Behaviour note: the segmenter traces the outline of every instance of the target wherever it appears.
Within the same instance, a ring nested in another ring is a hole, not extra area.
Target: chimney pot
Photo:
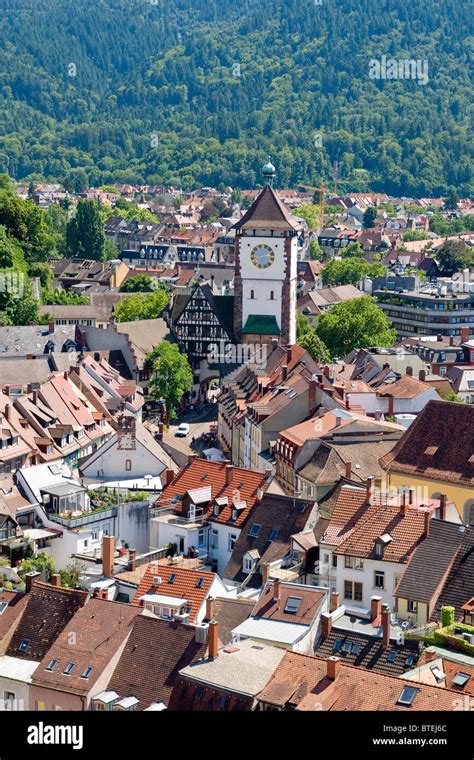
[[[440,496],[440,519],[444,521],[446,520],[447,498],[447,497],[446,493],[442,493]]]
[[[38,580],[42,574],[38,571],[32,571],[30,572],[25,574],[25,592],[28,593],[30,592],[33,586],[35,580]]]
[[[233,472],[234,468],[233,465],[229,464],[230,465],[226,465],[226,485],[230,485],[233,477]]]
[[[136,555],[137,553],[135,549],[130,549],[129,551],[128,564],[128,571],[134,571],[136,568]]]
[[[107,578],[113,578],[114,557],[115,551],[115,541],[114,536],[103,536],[102,541],[102,555],[103,575]]]
[[[215,616],[215,599],[209,596],[206,600],[206,619],[210,621],[213,621]]]
[[[338,592],[332,592],[331,595],[331,601],[330,605],[331,611],[332,612],[339,608],[340,601],[340,597]]]
[[[426,378],[426,371],[422,369],[419,372],[419,380],[422,382],[424,382]]]
[[[383,648],[387,648],[390,644],[390,633],[391,613],[389,608],[386,605],[382,612],[382,642]]]
[[[380,596],[371,596],[371,621],[372,623],[380,617],[382,610],[382,601]]]
[[[376,409],[374,413],[374,417],[376,421],[380,421],[382,416],[382,414],[381,410]]]
[[[331,656],[326,660],[327,666],[327,678],[331,680],[335,680],[341,667],[341,662],[340,658],[335,656]]]
[[[61,577],[59,573],[56,573],[51,576],[51,584],[56,587],[61,587]]]
[[[411,377],[412,375],[413,377],[413,367],[411,366],[407,366],[406,369],[406,374]]]

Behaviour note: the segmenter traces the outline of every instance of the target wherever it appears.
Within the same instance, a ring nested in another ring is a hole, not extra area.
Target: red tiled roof
[[[208,596],[213,582],[216,577],[216,573],[206,572],[173,566],[169,567],[155,563],[150,563],[139,585],[132,602],[135,606],[140,605],[140,597],[149,594],[155,594],[186,599],[190,608],[190,621],[195,622],[197,614]],[[154,582],[154,576],[162,578],[162,582],[157,586]],[[169,580],[172,576],[176,576],[171,584]]]
[[[224,523],[230,522],[234,527],[241,527],[246,520],[257,500],[257,492],[260,487],[265,490],[268,486],[266,475],[259,472],[239,467],[233,467],[230,483],[226,483],[227,464],[218,462],[212,462],[201,459],[192,459],[176,476],[169,486],[165,488],[156,503],[157,507],[170,505],[177,496],[181,498],[190,490],[207,487],[211,487],[211,500],[228,497],[228,505],[223,507],[218,517],[212,515],[212,501],[207,507],[208,518],[215,522]],[[246,502],[247,507],[239,511],[236,520],[232,521],[232,506],[234,502]],[[174,502],[177,513],[182,509],[181,500]]]
[[[25,608],[28,596],[21,593],[6,591],[0,588],[0,605],[7,603],[7,607],[0,616],[0,643],[18,619],[23,612]]]
[[[279,600],[274,601],[274,581],[266,584],[262,594],[252,612],[252,617],[264,618],[269,620],[286,622],[307,625],[311,624],[318,612],[326,596],[326,592],[310,587],[303,588],[300,584],[280,583]],[[289,597],[297,597],[301,600],[297,613],[286,613],[285,609]]]

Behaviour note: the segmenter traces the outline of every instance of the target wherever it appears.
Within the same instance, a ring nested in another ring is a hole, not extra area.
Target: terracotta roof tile
[[[140,597],[150,593],[173,597],[187,600],[190,608],[190,621],[195,622],[196,617],[209,594],[212,584],[216,577],[215,573],[193,570],[176,566],[169,567],[155,563],[150,563],[139,585],[132,602],[136,606],[140,605]],[[157,586],[154,582],[154,577],[160,577],[163,581]],[[172,582],[169,581],[174,576]]]

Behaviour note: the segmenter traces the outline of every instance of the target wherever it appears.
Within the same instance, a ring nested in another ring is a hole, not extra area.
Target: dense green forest
[[[471,138],[470,62],[473,58],[472,15],[464,0],[321,0],[320,6],[313,0],[38,0],[0,0],[0,169],[19,179],[66,178],[70,183],[82,168],[91,186],[114,181],[180,184],[187,188],[205,184],[251,187],[260,183],[258,168],[269,153],[277,165],[279,186],[332,181],[332,166],[339,161],[340,189],[375,190],[407,195],[442,195],[455,187],[462,196],[472,192],[473,161]],[[428,82],[370,79],[369,61],[383,57],[428,61]]]

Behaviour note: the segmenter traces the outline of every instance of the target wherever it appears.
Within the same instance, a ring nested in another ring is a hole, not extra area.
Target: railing
[[[190,524],[199,523],[203,523],[207,517],[204,514],[183,516],[176,513],[174,507],[158,507],[150,510],[151,517],[158,517],[171,516],[174,518],[168,521],[170,525],[184,526],[184,527]]]
[[[115,518],[117,515],[117,507],[107,507],[109,508],[100,509],[89,512],[83,513],[75,517],[71,516],[67,517],[61,516],[55,513],[51,513],[47,515],[48,519],[59,524],[69,528],[76,528],[104,519]]]

